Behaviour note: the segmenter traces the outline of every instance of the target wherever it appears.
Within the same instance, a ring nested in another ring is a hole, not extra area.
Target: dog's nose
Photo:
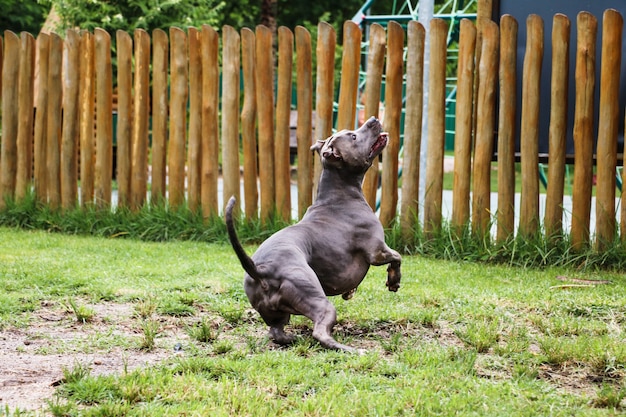
[[[374,116],[371,116],[366,123],[368,126],[369,127],[374,123],[380,123],[378,119]]]

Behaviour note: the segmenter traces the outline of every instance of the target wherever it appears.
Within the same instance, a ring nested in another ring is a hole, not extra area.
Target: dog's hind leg
[[[281,315],[277,315],[275,311],[270,314],[265,314],[261,313],[262,317],[268,326],[270,326],[269,333],[269,337],[276,343],[280,345],[288,345],[294,342],[295,336],[285,333],[284,326],[288,324],[290,319],[290,313],[285,313]]]
[[[292,335],[288,334],[284,332],[284,324],[280,324],[282,325],[277,325],[271,326],[269,330],[269,334],[270,338],[280,345],[288,345],[292,343],[296,338]]]
[[[316,305],[314,310],[309,317],[308,313],[307,316],[314,321],[313,336],[324,348],[340,350],[351,352],[356,352],[356,349],[340,343],[335,340],[332,335],[332,330],[336,323],[336,311],[334,306],[326,298],[324,302]]]
[[[302,275],[298,281],[294,281],[299,285],[294,285],[292,280],[284,281],[282,288],[285,302],[289,304],[297,313],[307,317],[313,321],[314,325],[312,335],[324,348],[340,350],[351,352],[356,352],[356,349],[350,347],[337,342],[332,336],[332,330],[336,323],[336,311],[334,306],[327,298],[313,271],[298,271],[302,274],[306,274],[309,279],[302,279]]]

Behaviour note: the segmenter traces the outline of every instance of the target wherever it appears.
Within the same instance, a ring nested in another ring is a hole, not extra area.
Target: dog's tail
[[[225,212],[225,217],[229,239],[232,246],[243,268],[247,274],[257,282],[267,285],[263,279],[264,277],[257,268],[252,259],[245,251],[238,239],[234,225],[233,216],[233,210],[236,203],[236,199],[233,195],[228,201]]]

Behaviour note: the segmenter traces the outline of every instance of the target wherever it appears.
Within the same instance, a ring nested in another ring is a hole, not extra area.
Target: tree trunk
[[[277,4],[277,0],[261,0],[261,24],[271,29],[272,34],[276,34],[276,24]]]

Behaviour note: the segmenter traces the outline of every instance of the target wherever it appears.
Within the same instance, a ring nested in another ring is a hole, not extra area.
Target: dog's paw
[[[389,279],[386,283],[386,285],[389,291],[393,292],[397,292],[400,287],[400,283],[399,282],[391,283],[390,284]]]
[[[357,289],[355,288],[341,295],[344,300],[348,300],[352,298],[353,298],[354,294],[355,294]]]
[[[389,271],[388,269],[388,275],[386,283],[388,290],[393,292],[397,292],[400,286],[400,276],[398,272],[397,274],[394,270],[390,269]]]

